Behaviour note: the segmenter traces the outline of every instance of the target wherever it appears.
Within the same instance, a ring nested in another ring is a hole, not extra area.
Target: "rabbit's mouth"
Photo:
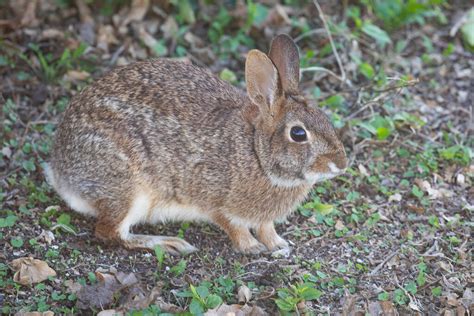
[[[331,179],[343,173],[341,172],[328,172],[324,173],[314,172],[309,172],[305,174],[305,179],[312,185],[314,185],[316,183],[321,182],[326,180]]]
[[[324,172],[316,172],[312,171],[305,173],[305,179],[312,184],[318,183],[326,180],[331,179],[344,173],[346,168],[342,169],[338,168],[333,162],[329,162],[327,165],[329,169],[328,171]]]

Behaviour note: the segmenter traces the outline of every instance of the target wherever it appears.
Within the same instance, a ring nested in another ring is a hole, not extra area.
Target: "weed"
[[[322,294],[321,290],[316,289],[315,284],[308,282],[300,284],[294,285],[291,284],[288,288],[282,288],[277,291],[278,298],[274,300],[276,304],[280,310],[288,312],[295,311],[298,309],[298,304],[305,301],[317,300]]]

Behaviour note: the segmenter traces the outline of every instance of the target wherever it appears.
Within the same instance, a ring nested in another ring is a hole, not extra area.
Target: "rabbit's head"
[[[292,187],[306,184],[311,185],[315,183],[341,174],[348,165],[344,148],[327,116],[318,108],[314,104],[310,104],[299,91],[298,87],[299,79],[299,59],[298,50],[292,39],[286,35],[279,35],[273,41],[268,55],[258,50],[249,51],[246,62],[246,74],[247,92],[252,102],[251,116],[255,127],[255,143],[256,153],[264,171],[274,185],[282,187]]]

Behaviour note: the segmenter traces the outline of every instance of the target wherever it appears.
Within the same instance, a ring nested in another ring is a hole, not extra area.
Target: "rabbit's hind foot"
[[[134,234],[129,234],[127,238],[122,241],[125,247],[129,249],[143,249],[154,250],[157,246],[162,248],[163,250],[172,255],[185,255],[197,251],[198,249],[184,240],[177,237],[159,236],[148,235]]]

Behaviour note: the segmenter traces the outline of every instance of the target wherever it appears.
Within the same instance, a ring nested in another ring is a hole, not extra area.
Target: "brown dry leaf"
[[[143,25],[141,25],[138,30],[138,35],[139,37],[143,42],[150,50],[154,51],[155,48],[158,42],[153,36],[146,31]]]
[[[64,37],[64,32],[58,29],[53,28],[49,28],[42,31],[39,37],[41,40],[54,39],[63,39]]]
[[[178,34],[179,28],[178,24],[177,23],[173,16],[169,15],[164,24],[161,27],[161,31],[163,32],[163,36],[165,39],[169,39],[176,38]]]
[[[27,4],[27,5],[21,20],[21,24],[22,26],[33,27],[38,25],[39,23],[38,19],[36,17],[36,10],[38,2],[38,0],[30,0]]]
[[[369,302],[368,307],[368,313],[371,315],[375,316],[379,315],[383,315],[383,311],[379,301],[372,301],[374,302]]]
[[[83,286],[79,283],[72,280],[66,280],[64,283],[64,284],[67,288],[68,289],[68,293],[75,294],[79,292]]]
[[[369,177],[370,175],[367,169],[364,165],[360,164],[358,166],[359,171],[361,174],[362,175],[366,177]]]
[[[35,311],[33,312],[20,312],[15,314],[15,316],[54,316],[54,312],[50,311],[41,312]]]
[[[403,199],[402,198],[401,194],[397,193],[392,195],[391,195],[388,200],[389,202],[396,201],[394,202],[399,202]]]
[[[157,293],[152,291],[150,295],[146,295],[134,273],[124,273],[111,268],[109,271],[105,270],[98,270],[95,274],[98,282],[95,284],[81,287],[77,294],[77,307],[81,309],[96,308],[107,308],[111,303],[119,301],[119,310],[142,309],[148,307],[152,302],[156,300]],[[74,285],[70,284],[70,290]]]
[[[106,52],[110,51],[109,50],[109,46],[112,44],[118,44],[119,42],[115,35],[115,31],[112,25],[101,25],[98,30],[97,43],[97,47],[101,49]]]
[[[114,295],[120,291],[124,286],[116,279],[114,275],[100,272],[96,272],[96,277],[98,281],[96,284],[84,286],[77,293],[77,300],[76,304],[78,308],[82,309],[95,308],[104,308],[114,301]]]
[[[65,78],[63,78],[67,81],[81,81],[85,80],[90,77],[90,73],[89,73],[85,71],[70,70],[65,74]]]
[[[95,41],[95,33],[94,29],[95,25],[94,19],[92,17],[91,10],[83,0],[75,0],[76,5],[79,11],[80,18],[81,24],[79,28],[80,36],[83,40],[92,45]]]
[[[466,309],[470,309],[474,308],[474,295],[471,289],[470,288],[466,288],[463,294],[461,301],[463,305]]]
[[[250,301],[252,297],[252,293],[250,289],[247,286],[243,285],[239,287],[237,297],[238,295],[238,302],[241,303],[246,303]]]
[[[223,304],[218,307],[207,311],[204,315],[207,316],[220,316],[224,315],[241,316],[264,316],[268,314],[261,308],[257,306],[251,307],[247,305],[241,305],[235,304],[231,305]]]
[[[382,306],[383,314],[385,316],[393,316],[398,315],[398,313],[393,304],[391,301],[381,301],[380,303],[379,301],[381,308]]]
[[[343,316],[354,315],[355,309],[356,297],[355,295],[351,295],[347,292],[346,291],[344,298],[341,300],[343,300],[342,313]]]
[[[343,230],[345,227],[344,223],[340,220],[337,220],[335,226],[336,230]]]
[[[149,0],[133,0],[131,4],[131,8],[129,12],[121,24],[122,28],[123,27],[134,21],[142,21],[148,10],[150,2]]]
[[[121,311],[118,311],[114,309],[110,309],[106,310],[103,310],[96,315],[99,316],[121,316],[125,315],[125,312]]]
[[[23,285],[29,285],[41,282],[47,279],[51,276],[56,276],[56,273],[53,269],[49,267],[47,263],[41,260],[30,257],[24,257],[13,260],[10,264],[15,272],[13,279],[16,283],[19,283]]]
[[[269,12],[265,20],[262,24],[262,26],[266,26],[279,27],[283,25],[291,25],[291,20],[288,16],[289,11],[290,13],[291,8],[283,6],[279,4],[278,4],[272,8]]]

